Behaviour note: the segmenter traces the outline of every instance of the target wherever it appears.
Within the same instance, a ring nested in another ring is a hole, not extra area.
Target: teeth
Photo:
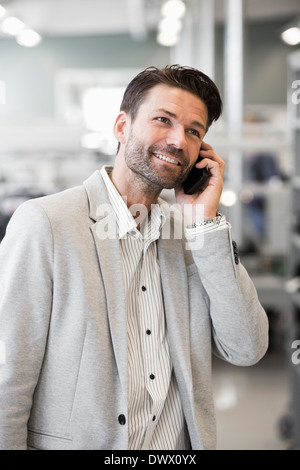
[[[169,157],[163,156],[165,155],[158,154],[154,154],[156,157],[167,162],[172,163],[178,165],[179,165],[179,162]]]

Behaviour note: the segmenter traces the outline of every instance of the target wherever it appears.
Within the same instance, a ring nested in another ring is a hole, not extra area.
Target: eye
[[[154,119],[158,120],[157,121],[167,124],[170,122],[169,118],[161,116],[158,117]]]
[[[195,129],[189,129],[188,132],[192,135],[197,136],[195,137],[201,138],[199,131],[198,131]]]

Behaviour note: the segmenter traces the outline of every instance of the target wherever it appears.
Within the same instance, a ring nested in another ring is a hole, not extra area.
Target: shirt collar
[[[111,205],[116,215],[117,226],[119,239],[124,238],[129,232],[136,231],[137,225],[135,220],[127,206],[126,199],[120,195],[109,176],[113,168],[109,166],[102,166],[100,173],[106,186]],[[166,214],[164,209],[162,200],[158,200],[158,203],[152,205],[151,212],[148,217],[148,224],[146,234],[147,238],[156,239],[159,237],[160,229],[166,221]]]

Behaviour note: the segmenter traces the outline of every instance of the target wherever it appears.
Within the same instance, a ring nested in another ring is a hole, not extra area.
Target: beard
[[[184,182],[192,168],[193,165],[189,165],[189,164],[181,149],[177,149],[169,146],[164,147],[153,145],[147,148],[133,136],[131,132],[125,148],[125,160],[127,165],[135,174],[139,176],[139,179],[155,190],[172,189],[180,185]],[[176,166],[172,167],[167,165],[159,171],[152,162],[155,158],[154,153],[177,157],[176,158],[180,161],[180,166]]]

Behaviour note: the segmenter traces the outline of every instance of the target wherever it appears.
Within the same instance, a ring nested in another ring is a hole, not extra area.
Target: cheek
[[[139,123],[135,130],[136,134],[139,138],[143,138],[144,140],[153,141],[158,141],[166,139],[170,131],[165,127],[159,124],[154,122],[150,122],[145,120],[145,121]]]
[[[143,147],[148,150],[151,146],[159,144],[163,140],[159,138],[158,138],[157,134],[152,132],[151,130],[146,128],[140,128],[135,130],[133,134],[131,136],[135,142],[139,143],[139,147]]]

